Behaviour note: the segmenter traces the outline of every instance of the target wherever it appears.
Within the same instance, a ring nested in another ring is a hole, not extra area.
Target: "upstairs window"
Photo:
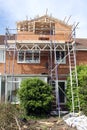
[[[49,37],[39,37],[39,40],[49,40]]]
[[[40,63],[40,52],[38,51],[19,51],[18,54],[18,63]]]
[[[18,54],[18,58],[19,62],[23,62],[24,60],[24,52],[20,51]]]
[[[46,22],[43,21],[39,22],[35,22],[35,34],[40,35],[53,35],[53,31],[55,28],[55,23],[51,22]]]
[[[5,51],[4,50],[0,50],[0,63],[5,63]]]
[[[29,51],[26,51],[25,54],[25,60],[26,62],[31,61],[32,61],[32,55],[33,53]]]
[[[65,56],[65,51],[56,51],[56,63],[66,64],[64,63],[66,63],[66,59],[64,58]]]

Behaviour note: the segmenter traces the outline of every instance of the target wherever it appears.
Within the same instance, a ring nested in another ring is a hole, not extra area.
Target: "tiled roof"
[[[87,50],[87,39],[85,38],[77,38],[76,41],[76,49],[79,50]]]
[[[3,45],[4,44],[5,36],[6,35],[0,35],[0,45]],[[15,34],[14,34],[9,37],[8,35],[8,39],[13,40],[15,40]]]
[[[5,35],[0,35],[0,43],[1,45],[4,44]]]

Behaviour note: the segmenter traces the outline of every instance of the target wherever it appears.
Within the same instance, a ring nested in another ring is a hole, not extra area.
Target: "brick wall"
[[[87,65],[87,51],[77,51],[76,55],[77,65]]]
[[[48,57],[49,52],[41,52],[40,63],[35,64],[33,63],[28,64],[24,63],[17,63],[17,54],[16,54],[14,62],[13,61],[13,53],[10,54],[10,57],[7,52],[6,57],[6,65],[4,63],[0,63],[0,73],[4,74],[5,68],[6,66],[6,69],[7,73],[11,73],[10,74],[14,71],[14,74],[39,74],[46,73],[46,75],[49,71],[48,66],[49,58],[48,60],[49,55]],[[87,64],[87,51],[77,51],[76,55],[77,65],[78,65],[85,64],[83,65]],[[69,70],[68,57],[66,59],[66,64],[62,64],[58,65],[58,73],[59,75],[64,74],[62,75],[67,74],[69,74]],[[54,60],[53,62],[53,67],[54,65]],[[13,67],[14,65],[14,69]]]

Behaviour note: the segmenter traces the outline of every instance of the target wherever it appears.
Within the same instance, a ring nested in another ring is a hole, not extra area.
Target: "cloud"
[[[62,1],[56,0],[31,0],[33,1],[27,0],[0,0],[0,24],[1,22],[0,28],[4,28],[5,26],[14,27],[15,27],[16,20],[17,21],[25,20],[27,15],[28,19],[33,18],[37,15],[44,15],[46,13],[46,9],[48,9],[48,13],[50,16],[50,14],[57,18],[63,20],[66,16],[66,22],[70,16],[71,14],[72,16],[69,21],[70,24],[73,24],[75,22],[80,22],[79,26],[79,32],[78,34],[79,36],[85,33],[84,29],[87,27],[87,25],[85,21],[87,21],[86,15],[87,13],[86,4],[87,6],[87,1],[85,0],[60,0]],[[81,30],[83,31],[80,31]]]

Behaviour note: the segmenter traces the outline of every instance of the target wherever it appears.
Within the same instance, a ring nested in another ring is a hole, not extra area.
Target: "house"
[[[70,73],[76,66],[76,62],[77,64],[78,65],[83,64],[87,64],[87,59],[86,55],[87,51],[87,39],[74,39],[73,30],[73,26],[66,23],[65,22],[48,15],[44,15],[44,16],[34,18],[34,19],[17,22],[17,33],[15,34],[10,34],[8,28],[6,31],[6,35],[2,36],[1,34],[0,39],[0,102],[5,102],[9,101],[12,103],[17,103],[18,100],[16,96],[16,90],[19,88],[21,81],[25,78],[33,77],[37,77],[48,83],[52,85],[53,89],[53,93],[55,97],[55,101],[53,103],[53,108],[57,109],[58,105],[64,106],[62,105],[64,105],[66,101],[65,92],[67,76],[70,74],[71,78],[72,78],[72,74]]]

